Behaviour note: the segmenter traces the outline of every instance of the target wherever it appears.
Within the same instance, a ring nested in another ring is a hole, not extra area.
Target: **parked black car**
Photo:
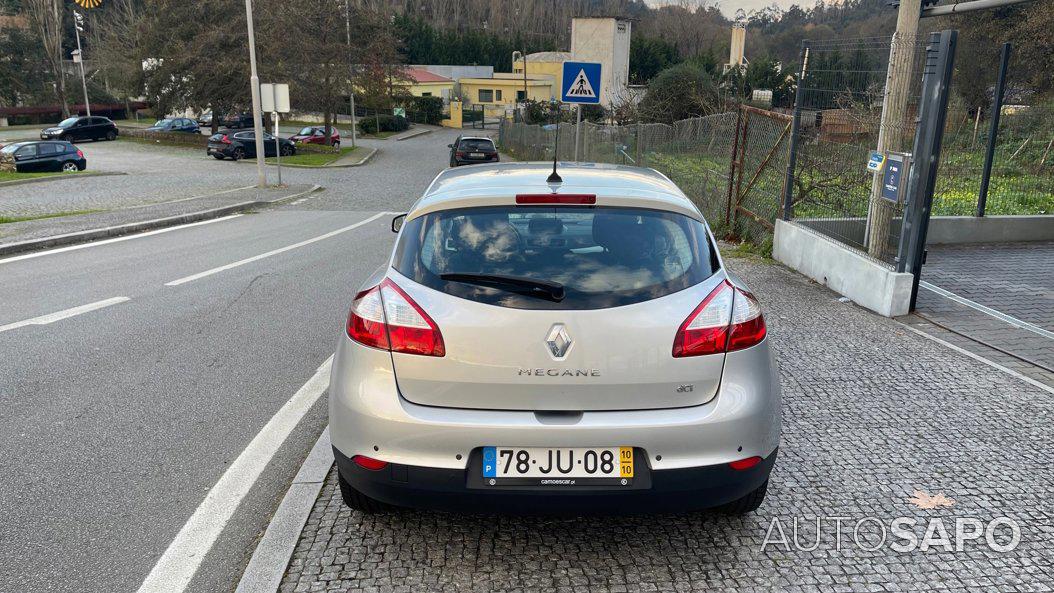
[[[219,133],[210,136],[207,147],[207,153],[217,159],[222,160],[226,158],[237,160],[256,157],[255,133],[252,129],[233,132]],[[276,156],[275,138],[271,133],[264,132],[265,157],[272,157]],[[293,156],[296,152],[296,147],[294,143],[286,139],[279,139],[279,144],[282,156]]]
[[[116,124],[108,118],[97,116],[88,117],[83,116],[79,117],[71,117],[64,120],[56,126],[42,130],[40,136],[42,140],[60,140],[72,142],[83,140],[115,140],[119,134]]]
[[[454,167],[467,164],[473,164],[499,161],[499,156],[493,141],[489,138],[483,137],[465,137],[459,136],[455,142],[448,145],[450,149],[450,166]]]
[[[153,125],[145,130],[147,131],[162,132],[181,132],[199,134],[200,130],[198,124],[194,120],[187,118],[167,118],[158,121]]]
[[[35,172],[58,171],[72,172],[86,169],[86,160],[82,151],[66,141],[28,141],[9,144],[0,149],[0,168],[7,168],[6,165],[13,163],[17,172]]]
[[[254,121],[252,113],[243,112],[241,113],[237,113],[225,115],[221,121],[221,126],[230,129],[239,129],[254,128]]]

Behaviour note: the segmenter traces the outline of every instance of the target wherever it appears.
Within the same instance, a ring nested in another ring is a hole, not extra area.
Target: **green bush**
[[[360,133],[367,134],[378,134],[377,126],[379,122],[381,132],[397,132],[409,129],[409,121],[404,117],[385,114],[377,116],[367,116],[360,120],[357,125]]]
[[[443,118],[443,99],[440,97],[429,96],[427,97],[411,97],[404,104],[408,116],[410,120],[416,123],[422,123],[434,125],[438,125]]]

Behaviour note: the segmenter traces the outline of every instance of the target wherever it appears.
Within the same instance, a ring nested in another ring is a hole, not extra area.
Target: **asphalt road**
[[[292,171],[306,183],[324,183],[327,191],[276,209],[142,237],[0,264],[0,469],[0,591],[64,592],[135,591],[213,485],[268,421],[332,353],[352,298],[362,279],[387,259],[393,239],[387,215],[351,230],[178,285],[166,283],[316,238],[386,211],[405,210],[445,164],[449,131],[389,145],[368,167],[330,171]],[[191,583],[189,591],[227,591],[236,583],[253,546],[326,421],[323,396],[292,433],[225,528]],[[45,324],[18,323],[98,302],[113,304]],[[252,176],[253,167],[217,162],[235,175]],[[168,163],[174,169],[193,166],[179,160]]]

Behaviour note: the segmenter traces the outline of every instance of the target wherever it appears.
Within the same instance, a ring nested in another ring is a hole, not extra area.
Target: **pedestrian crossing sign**
[[[596,104],[600,103],[601,63],[577,62],[563,62],[562,91],[561,96],[562,102],[573,103]]]

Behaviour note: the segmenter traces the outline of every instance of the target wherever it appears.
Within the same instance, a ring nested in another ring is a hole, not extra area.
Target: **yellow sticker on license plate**
[[[634,470],[633,447],[620,447],[620,452],[619,456],[620,462],[620,475],[624,478],[634,478]]]

